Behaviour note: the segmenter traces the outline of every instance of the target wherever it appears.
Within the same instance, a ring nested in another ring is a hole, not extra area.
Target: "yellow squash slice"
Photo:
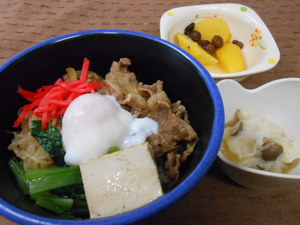
[[[222,36],[224,43],[226,43],[230,42],[232,35],[228,25],[226,21],[222,19],[218,18],[207,18],[209,19],[204,19],[198,22],[195,26],[195,30],[199,31],[201,33],[202,39],[203,40],[207,40],[211,42],[213,37],[216,35]]]
[[[215,55],[216,57],[219,61],[221,67],[228,73],[233,73],[242,71],[246,69],[246,65],[242,51],[238,45],[230,43],[226,43],[220,48],[216,50]]]
[[[198,60],[205,66],[214,66],[218,64],[218,60],[214,57],[205,51],[204,49],[191,39],[189,37],[182,33],[178,33],[177,36],[177,38],[179,46],[188,52]]]

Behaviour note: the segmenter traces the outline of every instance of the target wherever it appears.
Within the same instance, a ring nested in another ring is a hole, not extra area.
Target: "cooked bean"
[[[195,30],[191,31],[188,35],[193,41],[197,42],[201,40],[201,33]]]
[[[204,50],[206,46],[210,44],[210,41],[206,40],[201,40],[197,42]]]
[[[204,48],[208,53],[213,54],[216,50],[215,46],[211,43],[209,44]]]
[[[201,40],[197,42],[202,48],[210,54],[213,54],[216,50],[215,46],[209,41],[207,40]]]
[[[243,44],[243,43],[237,40],[233,40],[232,43],[237,45],[241,48],[239,49],[242,49],[244,45]]]
[[[192,23],[190,24],[185,28],[184,33],[186,35],[188,35],[194,30],[195,24],[196,23]]]
[[[217,35],[215,35],[212,40],[212,44],[216,47],[214,48],[219,48],[223,46],[223,38],[221,36]]]

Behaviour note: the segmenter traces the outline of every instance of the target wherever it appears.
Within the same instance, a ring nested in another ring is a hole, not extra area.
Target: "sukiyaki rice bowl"
[[[58,37],[45,41],[26,50],[6,62],[0,69],[0,90],[2,97],[2,109],[0,113],[0,162],[1,170],[0,183],[0,214],[20,224],[122,224],[130,224],[147,218],[172,205],[199,183],[214,161],[222,140],[224,127],[224,114],[222,101],[217,86],[205,68],[192,57],[171,43],[150,35],[136,32],[119,30],[93,30],[79,32]]]

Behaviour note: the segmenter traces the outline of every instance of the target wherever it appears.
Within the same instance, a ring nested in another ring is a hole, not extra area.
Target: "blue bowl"
[[[216,84],[204,67],[190,55],[173,44],[153,36],[136,32],[120,30],[91,30],[68,34],[45,41],[32,47],[17,55],[0,67],[0,91],[2,109],[0,113],[1,122],[0,127],[0,213],[4,216],[20,224],[107,224],[130,224],[151,216],[169,207],[189,192],[204,176],[215,160],[223,137],[224,121],[224,112],[222,100]],[[177,185],[162,197],[151,203],[133,211],[119,215],[102,219],[72,220],[62,219],[55,215],[34,205],[30,199],[24,196],[18,188],[15,180],[8,167],[7,161],[12,157],[12,152],[6,149],[12,138],[12,134],[8,131],[12,130],[12,125],[17,116],[17,111],[25,102],[16,92],[19,85],[29,90],[35,90],[42,85],[50,84],[65,73],[65,68],[71,66],[80,70],[84,56],[91,60],[91,69],[99,74],[104,75],[109,71],[112,61],[117,61],[122,57],[127,57],[131,59],[133,64],[129,69],[137,74],[137,80],[150,85],[158,80],[164,81],[164,89],[172,101],[181,100],[188,110],[190,121],[200,138],[194,152],[186,162],[182,169],[182,176]]]

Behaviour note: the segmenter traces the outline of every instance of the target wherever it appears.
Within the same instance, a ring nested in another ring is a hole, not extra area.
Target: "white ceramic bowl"
[[[266,117],[277,124],[284,130],[286,135],[293,141],[297,141],[300,140],[300,87],[300,78],[285,78],[283,79],[275,80],[255,89],[250,90],[243,87],[237,82],[233,80],[222,80],[217,84],[222,96],[225,110],[225,121],[226,123],[234,119],[237,108],[251,111],[260,116]],[[300,164],[287,174],[274,173],[250,168],[238,165],[230,161],[219,151],[218,156],[218,162],[225,174],[238,183],[244,186],[257,189],[266,189],[289,188],[297,186],[300,187]]]
[[[256,12],[247,6],[239,4],[228,3],[226,4],[213,4],[188,6],[170,9],[163,14],[160,21],[160,32],[161,38],[176,44],[175,35],[179,32],[183,33],[185,27],[192,22],[196,22],[204,18],[210,18],[215,17],[224,19],[228,24],[232,34],[232,40],[236,39],[244,43],[243,51],[247,67],[247,70],[235,73],[221,73],[218,71],[214,71],[209,68],[208,69],[214,79],[218,80],[230,78],[240,81],[251,75],[263,72],[269,70],[275,66],[280,59],[280,53],[276,43],[268,28]]]

